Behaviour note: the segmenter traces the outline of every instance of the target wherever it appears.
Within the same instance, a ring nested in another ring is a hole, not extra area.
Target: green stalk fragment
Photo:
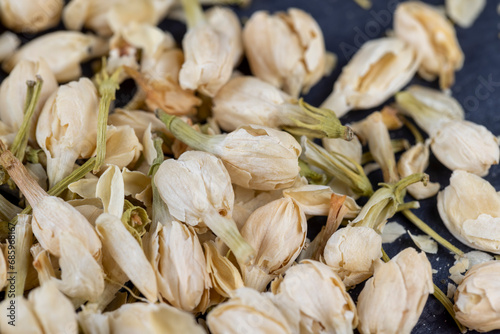
[[[282,127],[283,129],[297,136],[305,136],[319,138],[341,138],[348,141],[352,140],[354,133],[350,127],[342,125],[335,113],[331,110],[324,108],[316,108],[304,102],[302,98],[298,102],[298,108],[290,109],[291,115],[289,118],[294,125]]]
[[[160,110],[156,110],[156,114],[159,119],[165,124],[167,128],[176,138],[184,143],[193,149],[211,153],[213,153],[213,141],[222,140],[226,135],[209,135],[203,134],[195,130],[190,126],[177,117],[166,113]]]
[[[11,148],[11,152],[21,161],[23,161],[29,137],[30,131],[32,124],[32,120],[40,95],[43,83],[42,77],[38,76],[37,75],[36,82],[32,81],[27,81],[27,86],[28,86],[23,120],[19,130],[16,135]]]
[[[424,139],[422,135],[415,125],[408,120],[407,118],[402,115],[399,115],[399,117],[402,121],[404,125],[408,128],[414,137],[417,144],[418,143],[424,143]]]
[[[413,223],[417,227],[426,234],[431,237],[437,242],[441,245],[457,255],[461,256],[465,253],[453,245],[448,241],[442,237],[431,228],[424,222],[420,219],[413,213],[409,210],[404,210],[400,212],[402,212],[405,217]]]
[[[197,0],[181,0],[182,5],[186,15],[187,24],[188,30],[194,28],[199,24],[205,22],[205,18],[200,2]]]
[[[102,71],[96,76],[96,81],[101,98],[99,105],[97,137],[97,157],[93,172],[98,173],[105,159],[106,151],[106,132],[109,112],[110,104],[116,97],[116,92],[119,88],[119,76],[121,72],[121,67],[119,67],[110,77],[106,69],[106,61],[103,57]]]
[[[322,169],[329,175],[338,179],[349,186],[355,194],[362,196],[369,196],[373,194],[373,189],[371,184],[362,167],[352,159],[336,152],[329,152],[305,137],[302,137],[302,141],[303,153],[305,157],[305,161],[310,164]]]

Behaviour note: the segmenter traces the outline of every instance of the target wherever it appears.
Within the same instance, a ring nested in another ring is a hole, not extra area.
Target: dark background
[[[327,50],[335,53],[338,57],[338,63],[331,75],[322,79],[304,98],[308,103],[319,106],[332,90],[333,85],[343,67],[365,41],[385,36],[387,30],[392,29],[392,16],[399,1],[393,0],[374,0],[373,8],[364,10],[351,0],[252,0],[251,4],[244,8],[233,8],[243,20],[258,10],[278,11],[293,7],[300,8],[311,14],[318,22],[323,32]],[[485,126],[496,135],[500,135],[500,114],[498,110],[500,106],[500,17],[496,10],[500,1],[488,0],[487,6],[471,28],[465,29],[456,26],[458,39],[465,55],[465,62],[462,70],[456,73],[456,82],[452,89],[452,94],[465,109],[466,119]],[[441,305],[434,297],[430,296],[420,319],[412,333],[459,333],[458,329],[452,319]],[[421,208],[414,212],[440,234],[459,248],[466,252],[471,250],[454,239],[444,226],[438,214],[435,197],[420,202]],[[428,254],[428,258],[438,273],[433,275],[434,281],[446,294],[449,273],[448,269],[453,264],[454,258],[450,252],[440,246],[437,255]],[[427,172],[432,181],[438,181],[443,188],[448,185],[451,173],[432,156]],[[408,235],[404,235],[391,244],[384,244],[385,249],[391,258],[406,247],[415,247]],[[182,23],[168,19],[159,24],[161,28],[171,32],[180,44],[186,29]],[[135,91],[134,85],[129,81],[124,83],[117,95],[116,105],[124,105]],[[493,166],[486,178],[496,189],[500,190],[499,166]],[[374,110],[354,111],[342,118],[342,122],[353,122],[363,118]],[[310,219],[308,236],[312,239],[324,223],[324,219]],[[423,234],[402,216],[398,214],[391,221],[397,221],[414,234]],[[391,132],[391,138],[405,138],[414,140],[405,129]],[[380,172],[375,172],[369,175],[374,186],[383,179]],[[417,77],[410,82],[438,88],[437,82],[428,83]],[[22,41],[27,42],[39,35],[20,34]],[[440,6],[444,5],[444,0],[428,0],[427,3]],[[92,75],[88,64],[83,66],[85,75]],[[248,74],[248,66],[245,62],[239,68]],[[351,292],[355,299],[363,285]],[[0,72],[0,80],[5,77],[6,73]],[[49,31],[64,29],[62,26]],[[486,82],[493,83],[485,86]]]

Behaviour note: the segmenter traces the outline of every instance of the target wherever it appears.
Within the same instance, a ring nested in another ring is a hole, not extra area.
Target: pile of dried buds
[[[500,254],[500,195],[483,177],[499,159],[499,139],[485,127],[465,120],[462,106],[446,92],[454,83],[454,73],[462,67],[465,60],[453,26],[442,11],[418,1],[403,2],[396,8],[391,36],[367,41],[345,66],[324,103],[317,108],[299,98],[335,67],[335,55],[326,51],[323,33],[314,18],[299,8],[275,13],[256,11],[243,25],[231,8],[214,6],[205,11],[197,0],[71,0],[65,6],[63,0],[0,0],[0,20],[13,32],[41,32],[63,22],[67,30],[49,32],[21,46],[16,34],[7,30],[0,38],[0,62],[9,75],[0,85],[0,179],[4,196],[0,196],[0,287],[4,290],[0,307],[0,333],[72,333],[98,334],[115,333],[353,333],[411,333],[432,293],[447,309],[463,332],[466,327],[483,332],[500,328],[500,262],[488,253]],[[418,219],[419,200],[435,196],[442,221],[459,242],[478,250],[465,254]],[[436,253],[438,243],[457,255],[452,269],[448,297],[433,284],[433,270],[425,252]],[[410,235],[420,252],[410,246],[389,260],[381,245],[406,232],[400,224],[387,222],[399,211],[427,235]],[[485,1],[446,1],[447,14],[458,24],[469,27],[485,5]],[[453,173],[445,189],[425,174],[431,152]],[[187,22],[187,31],[179,48],[171,34],[155,26],[168,15]],[[122,109],[113,107],[117,92],[125,80],[136,82],[136,92]],[[337,119],[351,110],[383,106],[358,122],[346,125]],[[327,216],[326,224],[312,240],[306,238],[309,217]],[[440,90],[406,85],[417,74],[428,81],[439,80]],[[391,139],[389,131],[405,127],[416,137],[412,147],[407,140]],[[82,77],[81,63],[92,59],[95,72],[92,78]],[[374,186],[366,174],[381,169],[384,182]],[[236,71],[244,55],[248,61],[252,76]],[[346,290],[365,284],[356,302]],[[211,0],[211,5],[237,1]],[[408,193],[415,201],[403,201]]]

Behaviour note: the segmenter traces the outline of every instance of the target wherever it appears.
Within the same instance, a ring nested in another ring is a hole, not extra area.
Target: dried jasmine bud
[[[222,135],[206,135],[198,132],[178,118],[160,112],[159,117],[167,126],[174,136],[194,149],[212,153],[221,159],[231,178],[231,182],[246,188],[261,190],[274,190],[290,187],[295,181],[299,173],[298,158],[301,153],[301,147],[293,137],[287,133],[266,127],[254,125],[243,126],[228,134]]]
[[[450,96],[440,91],[417,85],[413,85],[404,91],[397,94],[395,97],[399,111],[413,118],[418,125],[422,129],[432,136],[441,128],[444,123],[454,120],[464,120],[464,110],[457,100]]]
[[[153,235],[153,248],[151,256],[151,262],[155,271],[158,283],[159,293],[166,301],[177,308],[186,311],[192,311],[199,305],[205,290],[211,288],[211,283],[207,271],[204,253],[199,241],[198,237],[193,228],[177,221],[162,221]]]
[[[438,194],[438,201],[437,205],[440,216],[448,230],[461,242],[473,248],[498,254],[500,254],[500,197],[489,182],[473,174],[463,171],[454,171],[450,179],[450,185]]]
[[[101,56],[107,52],[107,45],[106,41],[97,37],[76,32],[62,31],[56,31],[42,36],[25,44],[10,57],[2,63],[2,67],[5,71],[10,72],[22,60],[38,61],[44,59],[54,74],[58,82],[65,82],[79,79],[82,75],[80,63],[95,57]]]
[[[482,332],[489,332],[500,328],[500,312],[499,310],[500,300],[497,293],[500,287],[498,276],[500,269],[500,261],[489,261],[474,266],[467,272],[464,279],[457,288],[454,297],[454,310],[458,321],[470,329]]]
[[[345,67],[334,85],[333,91],[323,103],[320,108],[332,109],[339,118],[352,109],[368,109],[378,106],[407,84],[414,75],[421,61],[414,48],[400,39],[394,38],[381,38],[365,43]]]
[[[182,42],[185,60],[183,65],[179,73],[179,83],[183,89],[197,90],[203,94],[213,97],[218,91],[230,78],[236,60],[242,52],[241,34],[239,32],[241,28],[238,20],[233,12],[228,10],[223,13],[229,17],[225,20],[231,25],[220,27],[218,19],[210,20],[205,16],[200,5],[197,0],[181,0],[187,17],[188,31],[184,37]]]
[[[17,35],[9,31],[6,31],[0,35],[0,61],[2,61],[6,59],[11,56],[20,45],[21,44],[21,40],[17,37]]]
[[[77,158],[89,158],[95,150],[98,107],[98,98],[96,88],[88,78],[82,78],[77,82],[73,82],[59,87],[56,93],[52,94],[41,111],[37,126],[36,133],[37,142],[44,151],[47,157],[47,173],[51,187],[71,173]]]
[[[341,280],[333,270],[327,266],[319,262],[310,260],[305,260],[287,270],[284,278],[275,280],[272,284],[272,293],[283,296],[283,303],[288,308],[298,308],[300,313],[298,314],[300,326],[306,333],[315,333],[319,327],[326,333],[351,333],[358,323],[357,311],[354,303],[348,293],[346,292],[345,287]]]
[[[374,276],[367,281],[358,298],[359,331],[363,334],[368,333],[409,333],[416,324],[422,312],[429,294],[434,292],[432,277],[432,269],[429,261],[424,253],[418,253],[412,248],[407,248],[385,264],[379,260],[375,266]]]
[[[2,0],[0,3],[0,17],[3,25],[12,30],[22,33],[36,33],[56,26],[59,22],[64,4],[64,0],[42,0],[32,1],[20,0]]]
[[[274,333],[278,334],[294,333],[287,319],[282,313],[274,304],[270,297],[266,294],[262,294],[250,288],[240,288],[234,292],[234,294],[229,301],[214,308],[207,316],[207,323],[210,329],[211,333],[218,334],[234,334],[246,332],[259,333]]]
[[[487,175],[491,166],[498,164],[500,157],[499,143],[498,138],[489,131],[486,127],[467,121],[451,121],[444,124],[431,139],[431,147],[432,151],[441,163],[451,170],[463,170],[481,176]]]
[[[306,239],[307,225],[306,217],[298,204],[295,200],[288,198],[283,198],[274,201],[255,210],[250,216],[241,230],[242,237],[256,250],[256,256],[247,264],[240,264],[243,279],[245,286],[253,288],[259,291],[264,291],[270,281],[287,270],[299,255],[304,245]]]
[[[464,57],[463,53],[458,43],[455,30],[452,24],[434,7],[419,1],[412,1],[399,4],[394,14],[394,31],[396,36],[402,40],[413,46],[421,59],[419,70],[419,74],[426,80],[434,80],[438,75],[441,89],[449,89],[454,82],[454,72],[461,69],[463,65]]]
[[[268,83],[251,76],[243,76],[233,78],[221,88],[213,100],[214,105],[213,110],[214,119],[225,131],[233,131],[239,127],[250,124],[259,125],[275,128],[282,128],[295,135],[304,135],[317,137],[340,138],[348,140],[352,139],[353,134],[349,127],[343,126],[331,110],[315,108],[299,99],[299,101]]]
[[[253,74],[260,79],[282,89],[295,98],[301,93],[307,93],[312,86],[318,82],[325,73],[327,60],[322,30],[312,16],[299,9],[291,8],[286,13],[282,12],[272,15],[264,11],[258,11],[253,14],[245,25],[243,36],[247,57]]]
[[[167,205],[172,216],[181,221],[193,226],[208,227],[230,248],[241,263],[247,263],[254,255],[254,250],[241,235],[235,223],[231,218],[234,199],[234,195],[229,174],[220,160],[212,154],[196,151],[187,151],[177,160],[171,159],[163,162],[154,177],[154,182],[162,199]]]

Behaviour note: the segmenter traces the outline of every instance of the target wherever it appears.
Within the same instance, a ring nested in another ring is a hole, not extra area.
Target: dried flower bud
[[[215,6],[210,8],[204,13],[208,24],[214,29],[218,31],[220,34],[224,34],[228,36],[229,40],[233,43],[232,48],[233,59],[232,63],[234,67],[239,64],[243,56],[244,51],[243,48],[242,32],[240,20],[233,10],[228,7]]]
[[[450,185],[438,194],[438,200],[437,204],[440,216],[448,230],[460,241],[470,247],[498,254],[500,254],[500,197],[493,186],[487,181],[473,174],[463,171],[454,171],[450,179]]]
[[[72,172],[75,161],[80,158],[89,158],[95,149],[98,106],[98,100],[97,91],[93,83],[88,78],[83,78],[78,81],[61,86],[47,101],[40,115],[36,131],[37,142],[47,155],[47,172],[51,187]]]
[[[398,169],[400,177],[406,177],[416,173],[423,173],[428,166],[429,160],[429,140],[424,143],[418,143],[402,154],[398,163]],[[440,184],[430,182],[425,186],[420,183],[413,184],[407,187],[408,192],[417,200],[425,199],[436,195],[440,188]]]
[[[254,77],[246,76],[240,76],[232,79],[221,88],[213,100],[214,105],[213,114],[216,121],[225,131],[232,131],[241,126],[250,124],[266,126],[274,128],[283,128],[295,135],[305,135],[319,137],[341,137],[350,141],[353,135],[349,128],[342,125],[336,116],[331,110],[314,108],[301,100],[299,101],[269,84]]]
[[[153,302],[157,300],[158,292],[156,277],[155,273],[151,265],[148,261],[141,247],[134,237],[129,233],[124,225],[119,218],[111,214],[103,213],[96,221],[96,229],[102,241],[104,247],[112,258],[140,291],[149,301]]]
[[[330,198],[335,194],[330,187],[318,185],[303,185],[305,186],[294,187],[283,190],[283,197],[293,199],[303,211],[306,215],[319,216],[327,216],[330,208]],[[358,214],[361,208],[357,204],[353,198],[346,196],[344,204],[347,210],[345,214],[345,218],[355,218]]]
[[[382,237],[372,229],[367,227],[348,226],[335,232],[328,240],[323,254],[324,262],[334,270],[339,276],[347,287],[352,287],[364,281],[373,275],[374,266],[375,260],[382,258]]]
[[[471,26],[484,9],[486,5],[486,0],[446,0],[445,2],[447,15],[458,25],[463,28],[467,28]]]
[[[427,80],[434,80],[438,75],[441,89],[448,89],[454,82],[454,72],[462,68],[464,57],[463,53],[458,43],[455,30],[452,24],[436,8],[419,1],[412,1],[399,4],[394,14],[394,27],[395,35],[399,38],[413,46],[421,58],[421,63],[419,69],[419,74]]]
[[[260,333],[272,333],[281,334],[292,333],[290,326],[286,318],[274,304],[272,300],[266,295],[249,288],[241,288],[235,291],[234,295],[229,301],[218,306],[211,311],[207,317],[207,323],[212,334]]]
[[[156,274],[158,285],[158,289],[161,296],[172,305],[184,311],[192,311],[197,307],[201,300],[203,294],[207,288],[210,288],[210,280],[207,272],[205,258],[203,251],[197,236],[192,227],[187,226],[174,220],[171,222],[163,222],[158,227],[156,232],[153,237],[153,252],[151,261]]]
[[[0,304],[0,310],[2,311],[0,314],[0,331],[5,334],[24,334],[28,333],[33,334],[45,334],[30,302],[22,296],[11,299],[5,298]],[[15,326],[12,325],[11,320],[8,308],[11,302],[15,303]]]
[[[216,135],[212,136],[201,134],[179,119],[163,113],[159,115],[170,131],[180,140],[187,144],[192,148],[212,153],[222,160],[231,178],[231,182],[246,188],[261,190],[275,190],[290,187],[295,181],[299,173],[298,158],[301,153],[301,147],[293,137],[287,133],[266,127],[253,125],[243,126],[226,135]]]
[[[0,3],[0,15],[3,25],[12,30],[23,33],[34,33],[42,31],[52,27],[56,26],[59,22],[64,4],[64,0],[39,0],[35,1],[3,0]]]
[[[413,85],[403,92],[396,94],[396,101],[400,111],[405,114],[411,116],[419,126],[431,136],[433,136],[442,127],[444,123],[454,120],[464,120],[464,113],[463,109],[456,99],[440,91],[417,85]]]
[[[264,291],[269,282],[277,276],[285,272],[293,263],[300,253],[305,243],[307,228],[307,221],[303,212],[297,202],[289,198],[282,198],[259,208],[252,213],[241,230],[242,235],[256,251],[256,257],[249,263],[240,265],[245,286],[254,288],[258,291]]]
[[[103,313],[108,316],[110,333],[148,333],[152,334],[175,333],[205,334],[205,332],[201,326],[197,324],[196,319],[190,314],[163,303],[158,304],[144,303],[139,303],[135,303],[122,305],[119,309],[109,313]]]
[[[488,174],[491,165],[498,164],[500,155],[499,144],[498,138],[489,131],[486,127],[467,121],[450,121],[442,126],[431,139],[431,148],[434,154],[441,163],[451,170],[463,170],[480,176],[484,176]]]
[[[57,288],[53,282],[47,281],[40,287],[30,292],[28,299],[31,307],[37,318],[44,333],[60,333],[77,334],[78,332],[77,318],[72,303]]]
[[[3,63],[2,68],[9,73],[22,59],[36,61],[40,59],[44,59],[54,74],[58,82],[66,82],[72,80],[76,80],[82,76],[80,63],[89,59],[100,56],[106,53],[107,49],[107,45],[105,41],[97,37],[76,32],[62,31],[57,31],[42,36],[24,45]]]
[[[43,83],[40,94],[39,99],[32,118],[31,124],[30,138],[34,140],[37,121],[42,108],[49,96],[57,90],[58,86],[56,79],[45,61],[42,58],[38,61],[21,60],[14,68],[8,77],[2,81],[0,88],[0,101],[3,107],[0,110],[0,119],[15,132],[19,130],[23,121],[26,97],[27,93],[26,88],[26,84],[27,80],[35,80],[37,75],[43,79]]]
[[[253,255],[253,250],[241,236],[234,222],[231,218],[234,196],[230,178],[220,159],[208,153],[195,151],[187,151],[177,160],[170,159],[163,162],[154,177],[154,182],[162,199],[167,205],[173,217],[190,225],[196,226],[203,222],[203,226],[207,226],[228,245],[238,259],[244,263],[248,261]]]
[[[183,89],[197,90],[206,95],[213,97],[218,91],[230,78],[235,63],[235,59],[241,54],[241,41],[239,20],[233,12],[229,10],[225,10],[219,13],[227,17],[223,20],[230,25],[219,26],[220,21],[213,17],[210,19],[205,17],[202,11],[201,6],[196,0],[188,0],[183,2],[187,14],[188,30],[184,37],[182,42],[185,60],[183,65],[179,73],[179,83]]]
[[[333,270],[327,266],[319,262],[310,260],[305,260],[298,265],[294,266],[287,270],[284,279],[272,282],[272,291],[274,294],[283,295],[288,302],[293,304],[300,309],[300,327],[304,329],[306,333],[314,333],[319,327],[326,333],[352,333],[358,322],[356,308],[344,285],[341,280]]]
[[[429,294],[434,292],[432,277],[432,268],[424,252],[418,253],[412,248],[406,248],[386,264],[379,260],[375,265],[374,277],[368,280],[358,298],[358,312],[360,325],[358,329],[362,334],[369,333],[410,333],[420,317]]]
[[[391,142],[389,131],[383,120],[383,114],[380,112],[374,112],[363,120],[352,125],[355,132],[368,141],[369,150],[375,160],[381,167],[383,174],[384,182],[393,183],[398,181],[399,177],[396,164],[395,157]]]
[[[454,296],[454,309],[456,317],[458,321],[472,330],[483,332],[487,332],[500,329],[500,300],[498,296],[498,292],[500,288],[500,281],[497,279],[500,271],[500,261],[491,261],[473,266],[466,274],[464,279],[457,289]]]
[[[159,120],[154,114],[149,112],[137,110],[128,110],[117,108],[109,116],[108,120],[108,124],[118,127],[120,126],[127,125],[133,128],[137,137],[138,138],[142,139],[147,128],[151,123],[151,131],[158,132],[156,131],[166,134],[168,133],[164,123]]]
[[[72,0],[65,7],[63,13],[63,21],[65,26],[71,30],[80,30],[84,27],[90,29],[103,36],[108,36],[117,31],[128,24],[136,22],[141,23],[148,23],[155,26],[166,14],[174,1],[168,0],[163,1],[147,0],[115,0],[102,2],[98,0]]]
[[[296,97],[301,93],[307,93],[311,87],[319,81],[326,71],[326,53],[322,31],[313,17],[299,9],[291,8],[286,12],[281,12],[271,15],[265,11],[258,11],[253,14],[245,25],[243,36],[247,57],[253,74],[257,77],[276,87],[281,88],[290,95]]]
[[[415,74],[420,62],[416,52],[412,46],[397,38],[382,38],[366,42],[343,69],[341,74],[335,83],[333,91],[320,107],[332,109],[339,118],[352,109],[368,109],[378,106],[407,84]]]

